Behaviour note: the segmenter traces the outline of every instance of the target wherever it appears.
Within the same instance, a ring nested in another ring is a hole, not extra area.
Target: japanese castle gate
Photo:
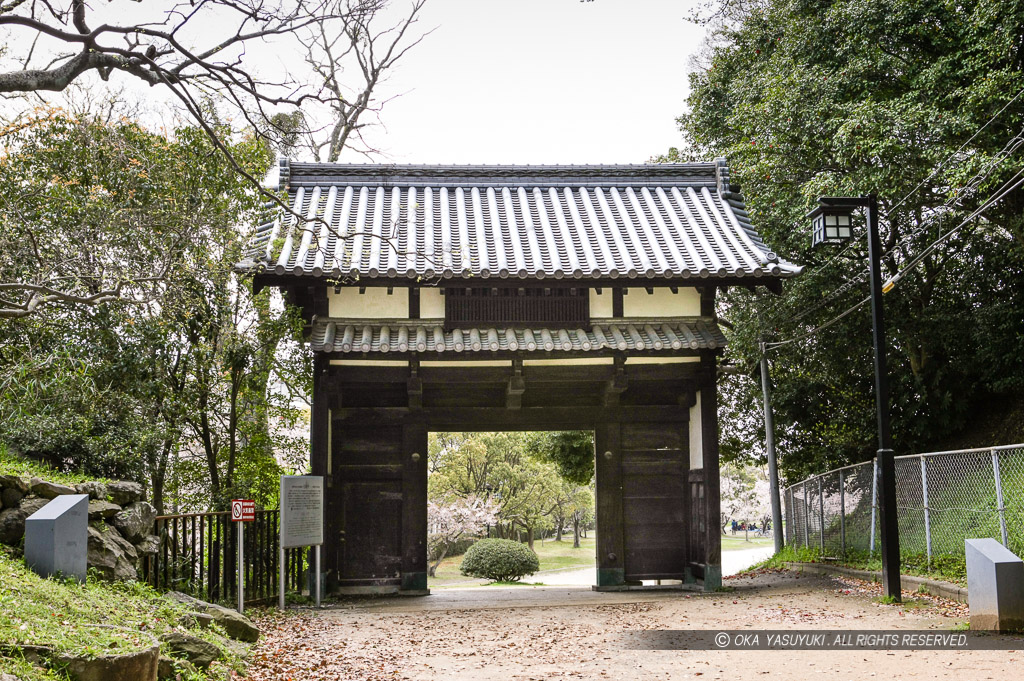
[[[281,163],[281,185],[304,224],[288,217],[263,226],[240,269],[254,273],[256,287],[276,286],[305,311],[314,355],[312,474],[326,477],[324,568],[331,586],[426,592],[427,585],[427,431],[593,430],[596,446],[597,587],[613,588],[643,580],[702,580],[706,590],[721,585],[716,361],[726,341],[716,322],[714,302],[718,287],[763,285],[774,290],[801,269],[779,259],[758,237],[729,178],[724,159],[711,163],[622,166],[402,166]]]

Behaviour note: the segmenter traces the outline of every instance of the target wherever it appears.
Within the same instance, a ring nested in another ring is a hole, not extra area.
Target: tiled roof
[[[581,328],[493,328],[445,329],[439,324],[403,322],[384,323],[378,322],[353,323],[349,320],[315,319],[310,344],[314,351],[332,353],[478,353],[482,355],[497,352],[578,352],[666,350],[713,350],[725,347],[726,339],[713,320],[706,318],[693,318],[651,321],[639,320],[618,320],[594,324],[589,331]]]
[[[696,277],[789,277],[802,269],[775,256],[754,230],[739,195],[729,191],[727,166],[722,159],[714,163],[662,164],[622,166],[408,166],[281,163],[281,180],[294,212],[306,217],[300,222],[289,216],[262,225],[239,269],[279,275],[361,278],[444,278],[559,279],[660,278],[674,280]]]

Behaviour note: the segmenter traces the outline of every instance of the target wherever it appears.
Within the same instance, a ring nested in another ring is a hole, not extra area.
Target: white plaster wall
[[[361,294],[358,287],[342,287],[339,293],[335,293],[332,287],[328,290],[329,316],[335,318],[364,319],[393,318],[405,318],[409,317],[408,300],[408,288],[395,288],[390,296],[386,287],[369,287]]]
[[[689,415],[689,443],[690,461],[689,465],[691,470],[701,469],[704,467],[703,458],[703,443],[701,423],[701,392],[697,390],[695,404],[690,408]]]
[[[445,309],[444,298],[441,294],[440,289],[436,287],[425,287],[420,289],[420,319],[443,319],[445,316]]]
[[[597,294],[596,289],[592,288],[589,291],[589,298],[590,314],[591,318],[611,318],[613,315],[613,293],[611,288],[603,288],[601,295]]]
[[[668,287],[655,287],[652,294],[648,294],[644,288],[628,288],[629,293],[623,297],[623,312],[625,317],[655,317],[700,316],[700,295],[696,288],[679,288],[677,293],[673,293]]]

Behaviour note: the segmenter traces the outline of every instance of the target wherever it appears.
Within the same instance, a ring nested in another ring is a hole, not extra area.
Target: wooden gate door
[[[684,579],[688,556],[688,442],[686,424],[672,423],[633,423],[621,424],[621,459],[624,561],[624,577],[627,582],[662,579]]]
[[[403,431],[401,426],[380,427],[361,427],[346,423],[342,431],[334,433],[332,470],[334,485],[341,490],[338,501],[339,552],[338,579],[340,586],[355,584],[400,585],[402,565],[403,489]]]

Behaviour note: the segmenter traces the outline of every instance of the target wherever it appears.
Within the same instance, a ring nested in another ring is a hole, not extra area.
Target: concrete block
[[[82,581],[86,578],[87,566],[88,494],[71,494],[58,496],[27,518],[25,522],[25,561],[34,571],[45,577],[59,573],[66,577],[75,577]]]
[[[1013,631],[1024,630],[1024,562],[993,538],[965,540],[970,616],[970,626],[972,630]]]

